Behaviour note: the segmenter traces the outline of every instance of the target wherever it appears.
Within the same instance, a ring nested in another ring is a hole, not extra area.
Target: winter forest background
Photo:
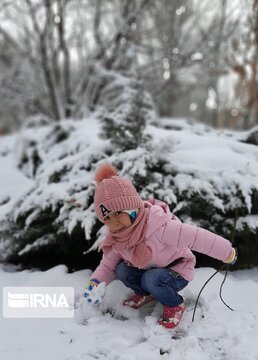
[[[103,238],[104,232],[94,213],[93,200],[94,188],[93,175],[96,167],[104,161],[112,162],[122,174],[132,179],[144,199],[155,197],[167,202],[179,218],[186,222],[197,224],[228,238],[236,244],[240,253],[237,268],[258,266],[258,78],[258,0],[186,1],[182,0],[14,0],[0,2],[0,168],[0,261],[45,269],[60,263],[67,265],[70,270],[95,267],[102,255],[95,251]],[[198,265],[218,266],[218,262],[198,255]]]

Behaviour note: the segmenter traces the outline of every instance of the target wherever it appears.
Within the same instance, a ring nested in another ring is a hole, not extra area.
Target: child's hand
[[[99,304],[102,300],[104,296],[105,292],[105,286],[106,286],[104,282],[103,283],[99,283],[98,280],[94,279],[91,279],[88,284],[86,289],[84,293],[84,297],[86,298],[88,303],[97,304]]]
[[[238,255],[237,250],[236,248],[232,248],[232,251],[230,256],[226,259],[225,263],[229,264],[230,265],[234,265],[237,260]]]

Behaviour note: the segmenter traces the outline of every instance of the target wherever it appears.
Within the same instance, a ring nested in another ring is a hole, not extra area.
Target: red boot
[[[164,308],[163,314],[161,318],[158,323],[166,328],[172,329],[170,328],[175,328],[179,323],[180,322],[185,310],[185,308],[184,304],[182,304],[175,307],[170,307],[165,305]]]
[[[122,303],[126,306],[128,306],[135,309],[138,309],[144,306],[145,305],[155,301],[155,299],[153,296],[149,295],[139,295],[135,294],[129,299],[123,302],[125,303]]]

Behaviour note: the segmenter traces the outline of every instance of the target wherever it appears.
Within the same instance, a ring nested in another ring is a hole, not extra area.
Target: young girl
[[[115,278],[119,279],[128,287],[134,290],[135,294],[123,304],[136,309],[154,300],[158,301],[165,307],[159,324],[167,328],[173,328],[177,326],[181,319],[185,310],[184,299],[179,293],[194,277],[195,257],[191,250],[203,253],[226,263],[234,263],[236,259],[236,252],[229,241],[213,233],[199,227],[182,223],[176,216],[171,213],[167,204],[157,200],[145,201],[141,199],[132,183],[125,178],[117,175],[117,170],[112,166],[107,164],[101,166],[97,171],[95,177],[97,184],[95,193],[94,202],[98,219],[108,227],[108,233],[102,245],[103,257],[99,265],[92,275],[84,295],[89,302],[93,301],[91,297],[92,290],[102,282],[108,284]]]

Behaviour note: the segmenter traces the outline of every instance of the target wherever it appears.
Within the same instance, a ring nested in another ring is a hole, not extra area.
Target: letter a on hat
[[[112,211],[110,210],[108,210],[102,203],[100,206],[100,209],[104,218]]]

